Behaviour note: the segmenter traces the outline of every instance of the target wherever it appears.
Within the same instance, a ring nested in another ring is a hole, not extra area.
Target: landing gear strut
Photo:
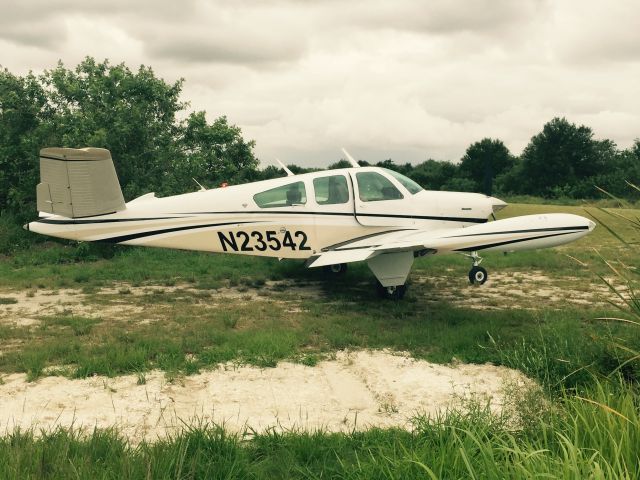
[[[390,286],[384,287],[378,280],[377,285],[377,291],[379,296],[383,298],[394,300],[401,300],[405,295],[407,289],[407,285]]]
[[[484,268],[479,266],[482,260],[478,253],[474,251],[469,256],[473,261],[473,266],[469,272],[468,276],[470,283],[476,285],[480,285],[484,284],[487,280],[488,276],[487,272]]]

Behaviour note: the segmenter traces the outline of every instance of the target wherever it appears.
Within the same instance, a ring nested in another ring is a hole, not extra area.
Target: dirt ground
[[[514,304],[523,309],[553,308],[561,309],[567,306],[605,306],[610,302],[619,300],[602,284],[585,284],[572,277],[554,278],[537,271],[526,273],[493,273],[485,285],[475,286],[453,275],[426,277],[413,274],[410,287],[412,294],[428,302],[447,302],[458,307],[477,309],[496,309],[513,308]],[[39,324],[39,317],[58,314],[85,316],[100,316],[115,319],[124,319],[142,313],[145,309],[139,300],[141,296],[149,296],[156,292],[190,296],[198,295],[201,291],[188,284],[169,286],[134,286],[124,283],[108,287],[102,287],[87,295],[79,289],[40,290],[18,291],[0,288],[0,298],[11,301],[0,305],[0,324],[23,326]],[[248,287],[234,287],[217,289],[213,297],[202,303],[202,308],[213,308],[227,300],[261,301],[275,298],[287,304],[291,311],[299,311],[304,300],[328,297],[321,282],[308,282],[303,287],[286,281],[270,281],[260,288]],[[148,318],[145,322],[152,322],[159,319]],[[363,290],[371,285],[362,285]]]
[[[113,378],[95,377],[79,380],[47,376],[30,383],[24,374],[3,375],[0,384],[0,427],[10,431],[17,427],[50,429],[59,425],[89,428],[117,426],[131,441],[152,440],[198,422],[215,422],[235,431],[250,429],[260,431],[270,427],[285,429],[296,428],[342,431],[373,426],[409,428],[416,415],[438,413],[472,396],[489,401],[493,409],[502,407],[504,385],[526,384],[527,380],[516,371],[490,365],[439,365],[412,359],[406,355],[381,351],[337,352],[335,360],[324,360],[314,367],[285,362],[268,369],[227,364],[210,371],[169,381],[162,371],[147,372],[142,383],[140,376],[130,375]],[[495,272],[484,286],[473,286],[454,276],[430,277],[412,276],[411,294],[426,302],[445,301],[457,306],[480,309],[523,308],[563,308],[567,306],[603,305],[612,298],[605,286],[584,284],[570,278],[552,278],[540,272],[506,274]],[[84,293],[78,289],[16,291],[0,289],[0,324],[36,328],[41,317],[58,314],[102,317],[127,320],[133,318],[145,323],[161,320],[149,317],[144,310],[145,296],[153,296],[155,292],[196,298],[203,293],[189,285],[135,287],[125,283]],[[293,310],[303,308],[306,299],[327,297],[320,282],[292,288],[285,282],[268,282],[260,288],[249,287],[220,289],[200,304],[206,309],[231,299],[246,301],[283,301]],[[0,352],[13,346],[0,344]]]
[[[49,430],[57,426],[72,426],[85,429],[116,427],[133,442],[157,439],[184,427],[202,422],[216,422],[233,431],[298,428],[311,430],[321,428],[333,431],[347,431],[375,426],[410,428],[412,418],[421,414],[433,415],[449,407],[458,406],[471,397],[489,402],[493,409],[501,409],[505,385],[524,385],[528,382],[519,372],[491,365],[467,365],[445,366],[412,359],[408,355],[381,351],[341,352],[332,360],[322,361],[314,367],[282,362],[275,368],[264,369],[227,364],[208,372],[179,378],[169,384],[163,372],[148,372],[142,385],[135,374],[115,378],[97,377],[79,380],[47,376],[29,384],[24,374],[5,375],[0,390],[0,426],[10,432],[16,427]]]

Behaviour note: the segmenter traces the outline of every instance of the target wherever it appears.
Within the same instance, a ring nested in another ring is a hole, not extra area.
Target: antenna
[[[353,167],[357,168],[361,167],[360,166],[357,162],[347,151],[344,147],[341,150],[345,155],[347,159],[351,164]]]
[[[208,189],[206,188],[202,185],[194,178],[192,176],[192,180],[200,187],[200,191],[205,191]]]
[[[288,168],[277,158],[276,159],[277,162],[283,170],[287,173],[287,176],[295,176],[295,174]]]

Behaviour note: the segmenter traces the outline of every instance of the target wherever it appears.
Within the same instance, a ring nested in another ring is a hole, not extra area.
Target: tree
[[[542,132],[534,136],[523,152],[522,156],[521,173],[519,177],[521,193],[548,196],[552,196],[564,193],[571,195],[572,188],[582,180],[604,173],[608,162],[615,154],[615,144],[609,140],[599,141],[594,140],[592,130],[585,126],[577,126],[569,122],[564,118],[555,118],[543,126]]]
[[[407,175],[426,189],[435,190],[442,190],[445,184],[458,175],[458,167],[450,162],[444,161],[438,161],[430,159],[415,166]]]
[[[334,163],[330,164],[327,168],[328,170],[337,169],[349,168],[352,166],[350,162],[344,159],[340,159],[340,160]]]
[[[478,191],[482,191],[488,195],[492,194],[493,179],[512,168],[514,164],[514,159],[507,148],[501,140],[486,138],[474,143],[468,147],[465,154],[462,158],[459,166],[459,170],[462,175],[475,183],[473,190]]]
[[[207,123],[205,112],[201,111],[190,114],[184,124],[180,144],[187,155],[186,159],[179,158],[174,164],[175,170],[181,172],[183,177],[181,184],[188,183],[192,177],[211,185],[216,185],[223,182],[234,183],[239,183],[245,180],[247,173],[255,170],[258,163],[252,151],[256,142],[243,140],[240,128],[229,124],[225,116],[220,117],[211,124]]]
[[[181,127],[175,115],[186,106],[179,101],[183,80],[170,84],[155,76],[151,67],[140,66],[137,72],[133,72],[123,64],[113,66],[106,60],[100,63],[88,57],[73,70],[67,68],[60,62],[55,69],[45,72],[40,79],[49,92],[49,102],[53,105],[55,112],[54,120],[55,138],[51,144],[75,148],[90,146],[110,149],[118,173],[125,198],[131,198],[152,190],[162,193],[168,193],[175,188],[175,182],[166,180],[176,158],[181,155],[177,141]]]
[[[0,71],[0,212],[21,212],[25,216],[34,214],[35,189],[39,176],[38,152],[42,147],[53,146],[79,148],[90,146],[106,148],[111,151],[125,198],[130,199],[152,190],[161,195],[178,193],[193,189],[193,177],[209,182],[241,180],[253,178],[258,163],[253,153],[254,142],[244,140],[240,129],[221,117],[208,124],[205,112],[192,113],[179,121],[179,114],[187,107],[180,99],[183,81],[179,80],[171,84],[156,76],[150,67],[141,66],[134,72],[123,64],[111,65],[108,60],[99,63],[89,56],[74,69],[68,69],[62,63],[38,76],[17,77],[6,70]]]
[[[33,152],[37,150],[42,141],[47,137],[43,122],[50,118],[50,110],[47,104],[46,93],[34,75],[30,74],[25,77],[18,77],[5,70],[0,71],[0,211],[10,204],[14,213],[18,213],[34,198],[38,172],[36,169]]]

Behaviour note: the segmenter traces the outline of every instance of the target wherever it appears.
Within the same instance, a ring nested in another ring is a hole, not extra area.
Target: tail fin
[[[69,148],[45,148],[40,151],[40,172],[41,182],[37,187],[37,207],[38,211],[74,218],[113,213],[126,208],[119,182],[109,150],[98,148],[73,149]]]

